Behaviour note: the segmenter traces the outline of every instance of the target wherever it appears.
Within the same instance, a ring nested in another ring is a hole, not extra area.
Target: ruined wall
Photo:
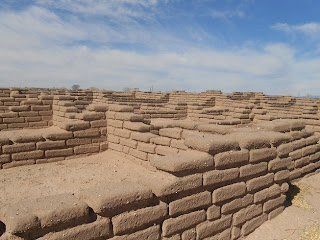
[[[6,225],[0,240],[15,236],[18,239],[159,239],[240,239],[253,231],[268,219],[272,219],[282,212],[290,182],[309,173],[317,171],[320,167],[320,148],[319,139],[310,128],[305,118],[314,119],[318,116],[314,106],[309,110],[311,100],[284,98],[278,98],[280,103],[273,103],[273,108],[280,108],[287,114],[287,118],[295,118],[299,120],[281,119],[284,115],[273,115],[270,102],[275,100],[260,93],[235,93],[230,95],[217,92],[207,92],[210,100],[199,106],[194,102],[186,103],[188,116],[183,120],[150,118],[140,111],[141,102],[125,100],[108,102],[101,93],[88,93],[88,99],[78,99],[75,93],[54,94],[52,102],[54,131],[46,130],[37,134],[10,135],[10,131],[2,131],[0,137],[1,154],[0,161],[2,169],[21,165],[63,160],[76,156],[95,153],[108,149],[117,152],[131,161],[153,170],[165,173],[166,177],[161,179],[149,175],[131,182],[119,182],[113,185],[104,185],[82,190],[74,195],[64,194],[36,200],[37,204],[26,202],[13,203],[0,209],[0,227]],[[167,104],[174,102],[178,104],[183,92],[177,92]],[[304,110],[290,114],[293,106]],[[17,210],[22,214],[16,215]]]

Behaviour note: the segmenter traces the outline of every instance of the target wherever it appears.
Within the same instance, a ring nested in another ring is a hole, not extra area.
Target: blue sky
[[[225,92],[240,91],[260,91],[270,94],[279,94],[301,96],[309,94],[320,95],[320,1],[309,0],[160,0],[0,0],[0,87],[70,87],[74,84],[78,84],[83,88],[95,87],[107,89],[120,90],[126,87],[137,87],[141,90],[149,90],[152,86],[155,91],[182,89],[192,92],[213,89],[218,89]]]

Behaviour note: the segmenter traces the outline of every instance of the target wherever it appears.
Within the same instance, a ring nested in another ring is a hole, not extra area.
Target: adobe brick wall
[[[199,95],[189,94],[191,101],[181,104],[179,99],[189,95],[181,91],[166,95],[156,94],[151,97],[161,106],[186,106],[187,114],[181,119],[155,119],[143,112],[143,100],[148,101],[148,94],[106,92],[84,93],[85,99],[77,99],[77,92],[61,92],[53,94],[52,106],[53,110],[53,124],[60,128],[61,132],[19,137],[9,139],[0,137],[0,160],[2,168],[12,167],[20,165],[56,161],[86,154],[91,154],[109,149],[155,171],[161,171],[167,173],[167,178],[161,179],[151,177],[138,179],[134,182],[121,182],[114,185],[103,185],[83,190],[75,196],[64,194],[36,200],[39,204],[24,202],[14,203],[0,209],[0,230],[1,222],[6,225],[6,230],[0,238],[33,239],[178,239],[240,239],[253,231],[263,223],[275,217],[282,212],[290,182],[307,174],[317,171],[320,167],[320,147],[318,134],[313,131],[313,126],[318,126],[318,100],[284,97],[277,98],[266,96],[261,93],[240,93],[226,94],[216,91],[209,91]],[[22,205],[25,210],[23,214],[11,218]],[[199,99],[204,101],[200,104],[196,104]],[[78,110],[69,111],[69,107]]]

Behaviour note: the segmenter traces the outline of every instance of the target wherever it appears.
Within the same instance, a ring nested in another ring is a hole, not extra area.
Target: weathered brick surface
[[[206,206],[210,204],[212,200],[211,193],[207,191],[201,193],[195,194],[169,203],[169,215],[171,215],[180,214],[197,208]]]
[[[220,219],[212,221],[207,221],[200,224],[196,227],[197,237],[199,239],[203,239],[207,237],[213,236],[218,233],[219,233],[228,228],[230,228],[232,219],[232,216],[230,215],[226,216],[225,216]]]
[[[199,211],[193,212],[179,216],[180,217],[166,219],[163,223],[162,228],[163,237],[164,236],[168,236],[181,231],[185,229],[187,229],[200,223],[204,221],[206,217],[206,213],[203,209]]]
[[[213,203],[216,203],[231,199],[245,194],[246,190],[246,184],[243,182],[239,183],[237,183],[222,187],[217,189],[213,191]]]
[[[161,203],[157,206],[149,207],[141,209],[134,211],[123,213],[112,218],[113,232],[118,235],[120,235],[123,233],[129,232],[134,230],[142,226],[146,225],[150,225],[160,219],[164,218],[167,214],[167,206],[165,203]]]

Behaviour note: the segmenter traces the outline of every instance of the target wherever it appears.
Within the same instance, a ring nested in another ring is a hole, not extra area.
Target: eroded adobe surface
[[[0,229],[1,239],[199,239],[239,239],[249,234],[266,221],[273,218],[282,212],[290,182],[320,169],[320,161],[318,100],[287,97],[269,97],[259,93],[240,93],[226,94],[216,91],[197,93],[174,92],[170,93],[150,93],[142,92],[126,93],[109,91],[39,92],[26,89],[0,89],[0,98],[0,165]]]

